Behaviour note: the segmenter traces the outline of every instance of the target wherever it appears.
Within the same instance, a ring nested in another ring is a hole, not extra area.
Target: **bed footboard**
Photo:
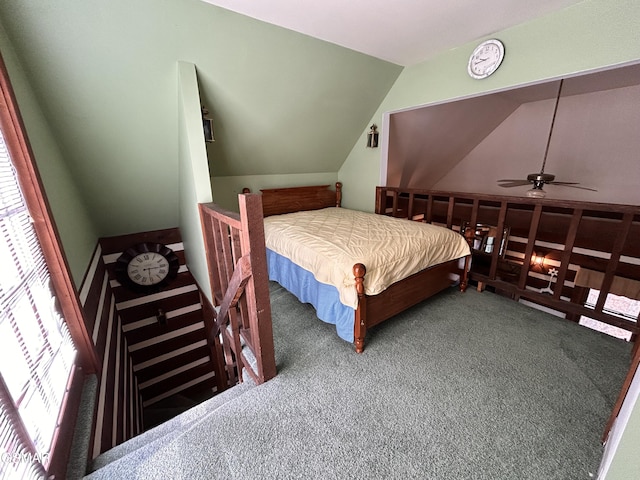
[[[450,287],[458,280],[460,292],[466,291],[470,257],[466,256],[462,271],[459,267],[460,259],[452,260],[421,271],[395,283],[378,295],[370,296],[366,295],[364,287],[364,279],[366,272],[366,267],[360,263],[355,264],[353,269],[358,297],[358,307],[355,312],[354,333],[354,341],[356,353],[363,353],[365,344],[365,337],[368,329],[390,318],[440,292]]]

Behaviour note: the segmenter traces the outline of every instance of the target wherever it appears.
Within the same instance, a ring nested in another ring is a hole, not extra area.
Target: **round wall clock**
[[[503,43],[499,40],[495,39],[491,39],[483,42],[476,47],[469,58],[468,67],[468,72],[471,77],[477,79],[483,79],[489,76],[495,72],[503,61],[505,51]]]
[[[118,279],[122,285],[132,290],[143,293],[152,293],[165,286],[177,276],[180,262],[176,254],[163,244],[147,242],[135,245],[126,250],[116,261],[115,272]]]

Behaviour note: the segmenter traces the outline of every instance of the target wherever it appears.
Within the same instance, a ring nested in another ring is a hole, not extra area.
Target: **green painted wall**
[[[491,35],[500,39],[505,43],[506,55],[500,68],[493,76],[481,81],[471,79],[466,72],[468,57],[480,40],[449,51],[431,60],[404,70],[372,118],[361,126],[361,135],[339,172],[339,178],[344,184],[344,202],[347,207],[371,211],[374,207],[374,189],[380,182],[380,163],[383,149],[373,150],[365,148],[365,136],[371,123],[383,124],[383,115],[388,112],[431,103],[538,82],[542,80],[634,61],[640,60],[640,3],[635,0],[588,0],[542,18]]]
[[[402,67],[221,9],[199,0],[55,0],[3,0],[0,4],[0,17],[30,80],[38,102],[56,137],[101,235],[115,235],[177,226],[179,222],[178,147],[176,62],[182,60],[196,65],[202,101],[213,114],[216,142],[208,146],[211,171],[215,177],[258,175],[337,173],[360,132],[362,123],[368,120],[401,71]]]
[[[96,244],[98,236],[90,214],[85,207],[84,202],[67,166],[66,161],[36,100],[25,75],[4,30],[0,24],[0,50],[10,75],[11,81],[28,134],[29,141],[32,148],[50,206],[76,287],[80,285]]]
[[[199,90],[195,65],[187,62],[177,62],[178,88],[179,173],[179,207],[180,213],[179,226],[184,244],[187,266],[202,290],[213,304],[212,299],[203,238],[198,207],[198,203],[207,203],[212,201],[212,197],[201,116]]]

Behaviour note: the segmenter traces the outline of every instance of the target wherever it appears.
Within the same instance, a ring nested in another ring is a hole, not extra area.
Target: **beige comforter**
[[[342,303],[355,309],[357,304],[353,266],[357,262],[366,266],[365,289],[367,294],[376,295],[394,283],[428,267],[468,255],[469,247],[462,235],[443,227],[341,208],[332,208],[272,216],[264,219],[267,248],[287,258],[314,275],[317,281],[335,286],[339,292]]]

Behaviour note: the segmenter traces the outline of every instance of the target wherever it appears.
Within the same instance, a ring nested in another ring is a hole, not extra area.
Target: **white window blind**
[[[39,478],[43,473],[40,462],[46,467],[59,419],[76,353],[68,328],[57,308],[48,270],[4,139],[0,131],[0,381],[0,462],[0,478]]]

